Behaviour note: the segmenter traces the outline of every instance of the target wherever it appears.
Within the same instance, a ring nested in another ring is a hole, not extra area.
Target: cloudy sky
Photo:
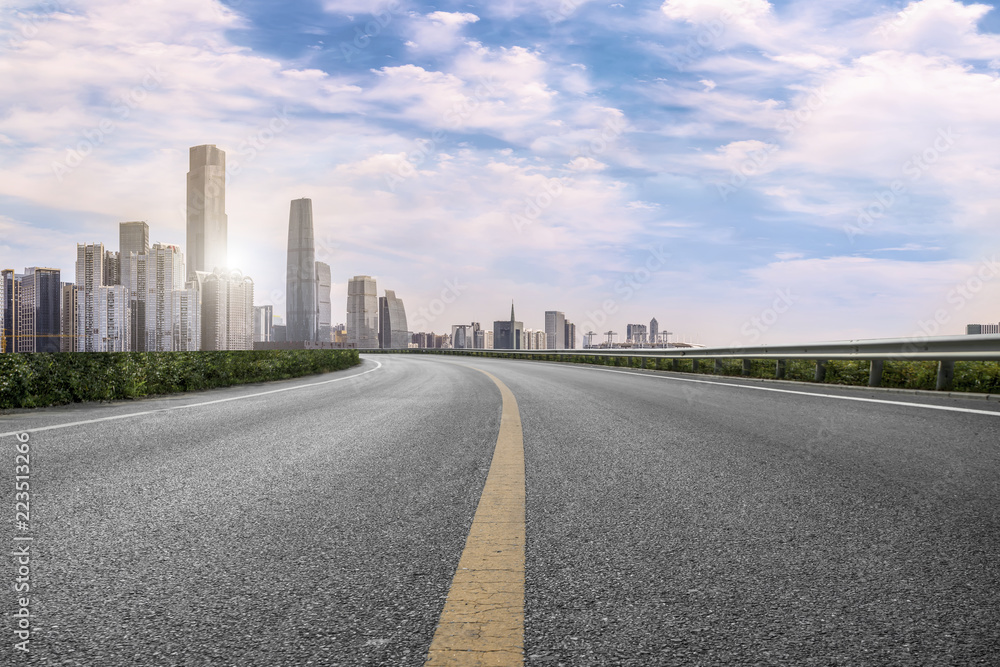
[[[343,322],[348,278],[366,273],[404,299],[412,330],[450,331],[451,324],[504,319],[513,300],[526,327],[543,328],[545,310],[562,310],[583,331],[617,331],[654,317],[679,340],[726,345],[963,333],[966,322],[1000,322],[1000,14],[992,4],[931,0],[917,2],[716,0],[611,3],[599,0],[499,0],[487,3],[333,0],[270,2],[262,0],[53,0],[42,3],[0,2],[0,268],[56,266],[72,281],[76,242],[100,242],[116,250],[118,221],[147,220],[152,241],[185,245],[185,188],[189,146],[212,143],[228,152],[229,262],[255,279],[257,304],[272,303],[282,315],[289,200],[312,198],[319,258],[332,266],[335,320]]]

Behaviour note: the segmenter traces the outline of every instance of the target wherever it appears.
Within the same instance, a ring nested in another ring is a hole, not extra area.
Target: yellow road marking
[[[502,411],[499,433],[491,465],[480,501],[425,664],[429,666],[459,665],[464,666],[523,666],[525,534],[525,478],[522,428],[517,402],[508,387],[490,373],[481,370],[499,387],[502,397]]]

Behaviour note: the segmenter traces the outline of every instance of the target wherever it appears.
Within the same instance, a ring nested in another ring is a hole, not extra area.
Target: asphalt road
[[[0,433],[75,424],[31,433],[31,532],[16,535],[31,534],[31,658],[25,661],[10,631],[0,653],[19,665],[423,665],[483,487],[500,425],[500,392],[488,377],[467,367],[487,369],[514,392],[522,417],[527,491],[525,663],[538,665],[1000,665],[1000,407],[996,403],[755,382],[689,382],[689,377],[521,361],[374,355],[359,368],[299,380],[108,405],[74,406],[0,415]],[[2,437],[5,506],[13,523],[14,437]],[[15,609],[13,558],[3,583],[6,617]],[[932,409],[928,405],[985,411],[991,414]]]

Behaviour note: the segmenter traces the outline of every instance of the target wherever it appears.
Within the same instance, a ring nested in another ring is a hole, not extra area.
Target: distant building
[[[2,349],[7,352],[33,353],[38,352],[59,352],[61,348],[60,335],[61,323],[60,316],[61,286],[59,269],[31,267],[26,269],[24,274],[16,274],[11,270],[4,270],[0,279],[3,285]]]
[[[289,342],[313,342],[317,340],[318,327],[317,264],[315,260],[315,248],[312,205],[311,199],[303,198],[291,201],[289,217],[286,274],[286,337]]]
[[[171,295],[172,301],[172,351],[198,351],[202,349],[201,340],[201,294],[196,281],[189,281],[184,289],[174,290]]]
[[[116,255],[119,280],[112,282],[105,281],[106,285],[126,284],[131,271],[132,256],[147,254],[150,248],[149,237],[149,228],[147,223],[143,221],[119,222],[119,251]]]
[[[76,352],[77,330],[78,302],[79,291],[74,283],[62,283],[61,287],[60,326],[60,352]]]
[[[88,349],[85,351],[113,352],[122,352],[129,351],[130,335],[130,314],[128,289],[123,285],[97,287],[93,297],[94,309],[94,329],[85,333]]]
[[[995,334],[1000,334],[1000,324],[969,324],[966,328],[966,335],[972,335]]]
[[[189,148],[189,171],[187,175],[187,227],[186,232],[187,280],[195,280],[197,272],[211,273],[217,268],[226,267],[228,263],[228,241],[227,237],[228,221],[226,212],[225,187],[226,168],[225,153],[214,145],[203,145]]]
[[[316,292],[317,296],[317,342],[332,342],[332,331],[331,327],[332,319],[331,288],[331,270],[330,265],[320,261],[316,261],[315,266],[317,282]]]
[[[253,281],[238,270],[228,270],[219,268],[210,273],[197,271],[195,284],[200,293],[201,307],[201,344],[203,350],[253,350]]]
[[[524,348],[522,337],[524,330],[523,322],[515,321],[514,307],[512,303],[510,320],[501,321],[494,321],[493,334],[493,349],[498,349],[515,350]]]
[[[567,320],[565,323],[565,349],[576,349],[576,344],[577,336],[575,324]]]
[[[402,300],[396,297],[394,291],[385,290],[385,296],[379,298],[379,331],[378,335],[379,349],[407,349],[409,345],[409,338],[407,328],[407,323],[404,306]]]
[[[655,345],[659,343],[659,327],[657,319],[655,317],[651,319],[649,326],[649,343]]]
[[[365,349],[379,349],[378,328],[378,321],[379,317],[377,289],[375,279],[369,276],[363,275],[353,277],[348,284],[347,315],[347,345],[354,348]]]
[[[272,342],[273,334],[273,305],[254,306],[254,342]]]
[[[99,315],[97,300],[99,289],[103,287],[105,253],[103,243],[77,244],[77,257],[75,269],[78,293],[77,322],[76,332],[77,336],[76,351],[83,352],[105,351],[107,336],[102,336],[102,321],[106,330],[108,320],[106,315]],[[119,286],[125,291],[120,299],[111,299],[116,305],[123,304],[125,317],[131,316],[128,310],[127,287]],[[127,338],[125,344],[126,348],[128,344]]]
[[[640,324],[629,324],[627,327],[627,342],[628,342],[634,345],[643,345],[647,344],[648,340],[647,336],[648,332],[646,325]]]
[[[560,311],[545,311],[545,319],[546,349],[565,349],[565,314]]]
[[[120,252],[106,250],[104,254],[103,275],[103,285],[118,285],[122,284],[120,256]]]
[[[132,348],[141,351],[174,351],[175,302],[173,295],[175,291],[184,289],[185,268],[183,255],[178,246],[157,243],[143,255],[130,254],[137,263],[136,268],[145,271],[144,290],[130,297],[133,309],[142,311],[142,319],[133,316],[133,322],[141,322],[141,335],[132,337],[140,341],[140,347]]]

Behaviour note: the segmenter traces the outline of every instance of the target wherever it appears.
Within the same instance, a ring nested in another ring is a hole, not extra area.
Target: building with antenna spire
[[[524,329],[523,322],[516,321],[515,317],[514,304],[512,299],[510,319],[503,321],[494,321],[493,334],[493,349],[507,349],[512,350],[525,349],[522,341]]]

